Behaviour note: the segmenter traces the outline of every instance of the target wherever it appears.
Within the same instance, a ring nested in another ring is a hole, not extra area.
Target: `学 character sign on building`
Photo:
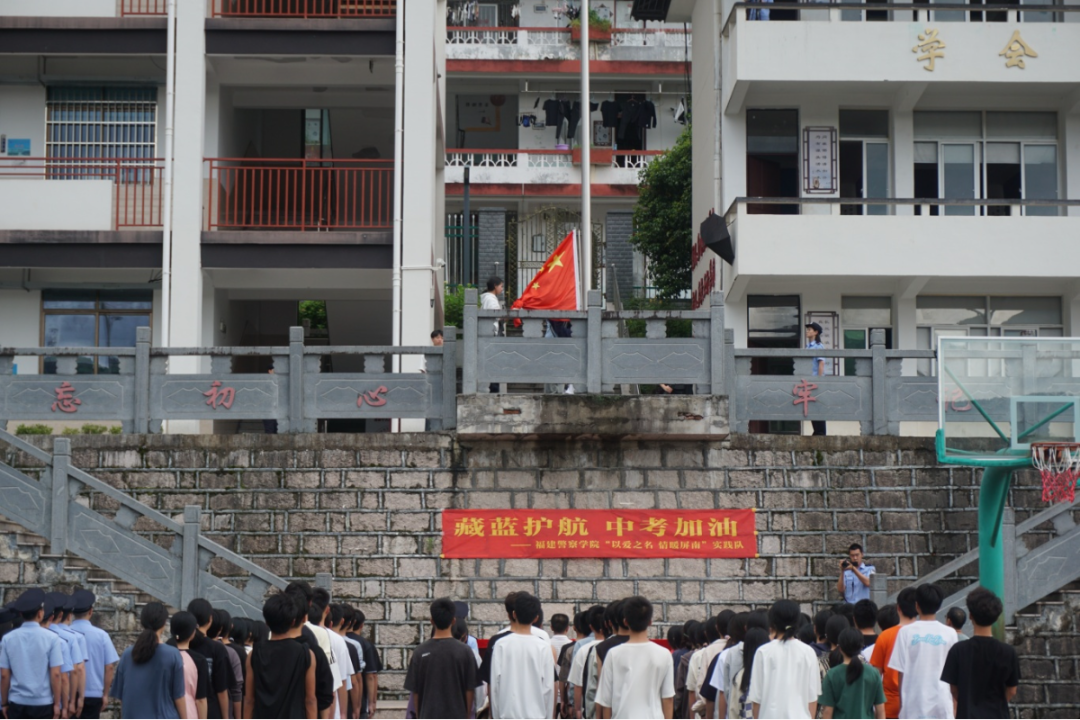
[[[758,556],[754,510],[508,510],[444,510],[442,517],[443,527],[442,558],[750,558]]]

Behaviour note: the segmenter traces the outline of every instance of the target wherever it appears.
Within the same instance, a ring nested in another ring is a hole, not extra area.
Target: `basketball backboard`
[[[986,466],[1030,466],[1030,446],[1033,441],[1080,441],[1080,338],[1014,337],[943,337],[938,337],[938,358],[937,362],[939,427],[937,443],[941,462]]]

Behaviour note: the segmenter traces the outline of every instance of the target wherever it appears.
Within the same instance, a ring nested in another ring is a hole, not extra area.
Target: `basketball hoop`
[[[1037,442],[1031,444],[1032,463],[1040,472],[1043,490],[1042,501],[1051,503],[1064,502],[1072,503],[1075,499],[1077,479],[1080,474],[1080,443],[1072,442]]]

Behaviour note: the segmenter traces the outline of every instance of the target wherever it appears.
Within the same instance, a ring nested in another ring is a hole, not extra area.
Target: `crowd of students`
[[[484,655],[469,647],[468,633],[449,598],[431,603],[432,637],[413,651],[404,687],[411,695],[408,717],[425,718],[924,718],[1006,718],[1019,681],[1019,662],[1014,648],[993,638],[992,627],[1002,613],[1002,602],[990,591],[976,588],[966,599],[975,634],[970,639],[959,632],[968,618],[961,608],[950,609],[947,624],[935,620],[945,595],[938,585],[926,584],[902,590],[896,604],[879,609],[871,600],[839,604],[810,618],[791,600],[778,600],[767,610],[736,613],[728,609],[702,622],[690,621],[667,632],[667,648],[649,638],[654,606],[645,597],[635,596],[577,613],[571,622],[577,639],[566,636],[571,620],[563,614],[552,617],[550,637],[543,629],[541,601],[527,592],[511,593],[505,603],[509,626],[490,639]]]
[[[85,590],[75,594],[75,634],[86,639],[81,643],[56,625],[64,625],[66,596],[55,597],[36,589],[25,592],[0,618],[0,631],[8,620],[13,625],[0,640],[0,701],[3,718],[94,718],[113,696],[123,718],[227,719],[232,718],[369,718],[375,711],[381,661],[373,644],[363,637],[365,614],[349,605],[330,603],[329,592],[300,581],[267,600],[261,621],[232,617],[203,598],[191,601],[185,610],[170,615],[162,603],[148,602],[140,612],[141,631],[134,645],[117,658],[110,636],[89,623],[89,612],[78,606],[81,592],[93,596]],[[111,657],[97,646],[111,650]]]
[[[1002,601],[985,588],[972,590],[966,602],[975,633],[969,639],[960,632],[968,618],[960,608],[949,609],[946,624],[936,620],[945,595],[939,585],[925,584],[900,591],[896,603],[879,609],[868,599],[836,605],[810,619],[793,600],[777,600],[768,610],[730,611],[668,630],[667,647],[650,639],[654,605],[639,595],[551,619],[552,635],[544,630],[541,600],[524,591],[505,597],[508,626],[490,638],[482,654],[457,604],[444,597],[430,604],[431,637],[413,650],[403,686],[411,694],[406,717],[419,718],[969,718],[1006,718],[1020,679],[1016,649],[992,637],[992,627],[1002,614]],[[265,602],[262,621],[235,618],[199,598],[171,616],[162,604],[151,601],[140,612],[141,635],[118,659],[107,635],[89,622],[93,597],[28,591],[0,615],[0,711],[5,718],[94,717],[113,695],[124,718],[364,718],[374,716],[380,660],[374,646],[363,636],[365,615],[348,605],[332,604],[326,590],[297,581]]]

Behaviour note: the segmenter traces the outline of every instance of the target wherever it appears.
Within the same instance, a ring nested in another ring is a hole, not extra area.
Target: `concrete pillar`
[[[201,235],[203,223],[204,165],[204,130],[207,122],[206,105],[207,64],[205,54],[205,3],[181,3],[177,5],[174,167],[171,300],[169,346],[200,346],[202,339],[203,276],[201,262]],[[203,370],[197,358],[175,358],[169,362],[169,371],[175,373],[196,373]],[[166,431],[174,433],[199,433],[201,424],[196,421],[170,421]]]
[[[697,228],[712,210],[722,214],[726,208],[721,206],[720,194],[721,186],[720,159],[721,145],[720,104],[720,65],[719,18],[720,0],[699,0],[694,7],[692,21],[692,62],[694,70],[692,77],[692,156],[693,162],[692,223],[694,230],[692,237],[696,243]],[[706,272],[713,254],[707,250],[705,259],[699,261],[693,270],[692,287],[696,287],[699,280]],[[704,307],[708,307],[708,292],[706,295]],[[717,272],[717,290],[721,273]]]
[[[202,301],[201,233],[203,221],[205,100],[207,70],[205,58],[205,3],[177,3],[177,42],[175,120],[172,261],[172,288],[169,344],[173,346],[197,346],[201,343]],[[195,372],[194,360],[184,358],[170,364],[170,369],[181,372]]]
[[[404,198],[402,252],[402,307],[401,340],[402,345],[424,345],[430,342],[429,336],[434,324],[432,296],[434,290],[433,251],[438,236],[444,233],[445,211],[437,205],[440,197],[436,186],[443,178],[434,168],[442,165],[442,157],[437,158],[439,120],[433,112],[410,112],[410,108],[435,108],[440,85],[436,67],[435,42],[438,12],[432,14],[430,4],[399,4],[398,11],[405,13],[406,41],[405,45],[404,128],[405,143],[402,163]],[[410,361],[419,361],[408,357],[403,363]]]
[[[497,275],[506,279],[506,245],[507,237],[506,210],[502,208],[487,207],[478,209],[478,238],[477,242],[478,262],[477,283],[482,289],[488,278],[493,275]]]
[[[893,180],[893,197],[900,198],[914,198],[914,158],[913,111],[905,111],[895,110],[891,113],[892,119],[892,134],[891,157]],[[914,215],[914,210],[913,206],[896,206],[895,215]]]
[[[634,251],[629,241],[633,231],[633,211],[629,210],[607,211],[606,222],[606,261],[608,266],[613,268],[618,281],[620,297],[623,302],[632,297],[634,285]],[[608,301],[614,297],[614,290],[609,283]],[[613,278],[609,273],[608,282],[612,283]]]
[[[1071,108],[1071,112],[1061,114],[1060,129],[1059,133],[1061,138],[1058,162],[1060,167],[1064,169],[1063,177],[1064,187],[1059,190],[1058,198],[1080,198],[1080,102]],[[1074,217],[1080,216],[1080,207],[1070,207],[1067,214]],[[1080,12],[1074,14],[1080,16]]]

